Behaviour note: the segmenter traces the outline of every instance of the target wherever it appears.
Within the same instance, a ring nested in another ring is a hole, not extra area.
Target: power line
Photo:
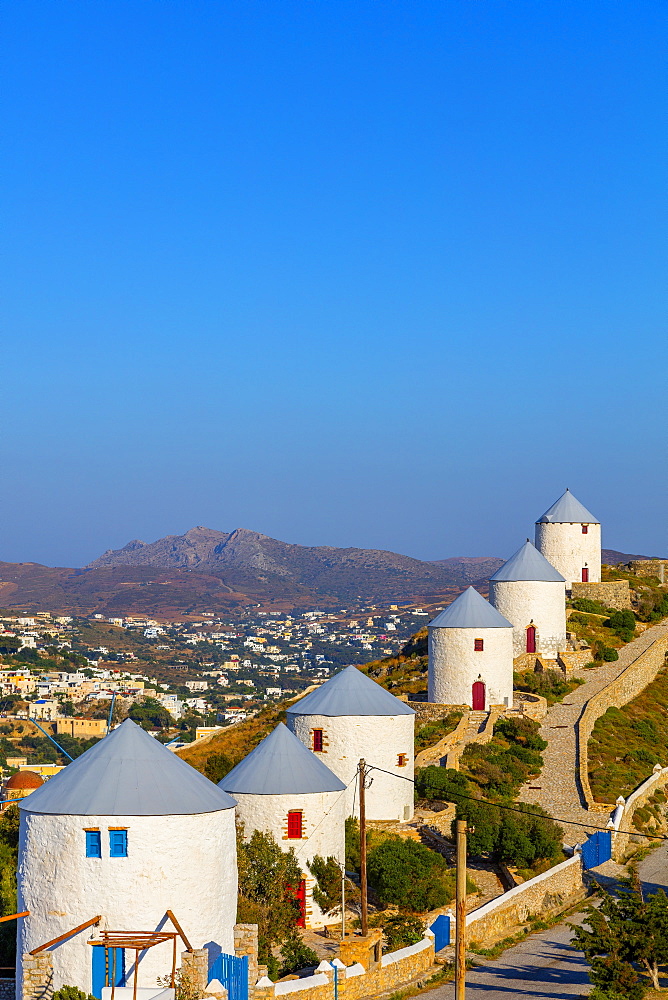
[[[661,835],[652,835],[634,831],[613,831],[606,827],[600,827],[589,824],[541,814],[507,805],[473,797],[459,792],[451,793],[453,797],[473,802],[481,806],[487,806],[516,813],[525,816],[529,815],[544,819],[550,819],[557,823],[575,826],[596,831],[626,833],[633,836],[645,838],[651,840],[663,840],[668,841],[668,837]],[[406,781],[415,785],[415,780],[402,775],[395,774],[374,765],[369,765],[367,771],[375,770]]]

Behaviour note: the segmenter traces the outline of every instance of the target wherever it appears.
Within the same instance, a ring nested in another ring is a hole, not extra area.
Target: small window
[[[313,752],[323,752],[324,747],[323,744],[323,729],[313,729]]]
[[[86,840],[86,857],[97,858],[101,858],[101,833],[99,829],[85,830]]]
[[[288,830],[287,835],[289,839],[301,839],[303,835],[302,832],[302,824],[303,816],[301,811],[290,811],[288,814]]]
[[[484,651],[484,642],[482,638],[475,638],[474,641],[474,651]]]
[[[397,755],[397,767],[403,767],[407,766],[408,758],[407,754],[401,753]]]
[[[110,857],[127,857],[128,851],[127,852],[128,841],[126,829],[109,829],[110,845]]]
[[[588,532],[588,525],[584,524],[582,526],[582,534],[587,534]]]

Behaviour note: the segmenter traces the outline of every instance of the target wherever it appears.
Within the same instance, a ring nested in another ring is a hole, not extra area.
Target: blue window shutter
[[[110,857],[127,857],[127,830],[110,830]]]
[[[99,858],[101,857],[101,834],[99,830],[86,830],[86,857]]]

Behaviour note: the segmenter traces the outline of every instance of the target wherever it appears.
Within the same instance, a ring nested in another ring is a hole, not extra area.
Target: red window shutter
[[[474,639],[474,651],[484,651],[484,642],[482,638]]]
[[[588,532],[588,525],[584,524],[582,526],[582,534],[587,534]]]
[[[586,583],[589,582],[589,570],[587,567],[583,567],[582,570],[582,582]]]
[[[323,729],[313,729],[313,752],[323,752]]]
[[[302,836],[302,811],[290,811],[288,814],[288,838],[293,839],[300,839]]]

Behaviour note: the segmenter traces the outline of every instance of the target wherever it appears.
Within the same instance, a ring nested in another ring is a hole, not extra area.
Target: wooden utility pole
[[[365,759],[360,759],[359,764],[359,791],[360,813],[359,825],[360,835],[360,880],[361,902],[361,928],[363,937],[368,934],[367,874],[366,826],[365,795],[365,788],[366,770]]]
[[[456,942],[455,965],[455,1000],[465,1000],[466,982],[466,882],[466,821],[457,819],[456,824]]]

